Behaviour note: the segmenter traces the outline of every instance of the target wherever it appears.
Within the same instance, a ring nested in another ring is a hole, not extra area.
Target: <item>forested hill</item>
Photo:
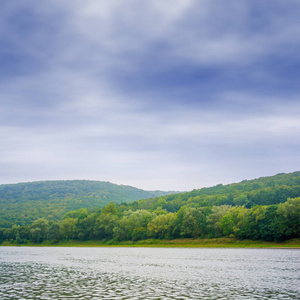
[[[245,180],[239,183],[235,183],[227,185],[220,184],[216,186],[208,188],[203,188],[198,190],[194,190],[190,192],[173,194],[151,199],[137,201],[123,205],[118,209],[125,210],[134,210],[141,209],[154,210],[158,208],[161,208],[169,212],[177,212],[182,206],[193,207],[208,207],[225,205],[238,206],[245,206],[245,208],[250,208],[256,205],[271,205],[286,202],[288,198],[300,197],[300,171],[291,173],[286,174],[281,173],[274,176],[266,177],[250,180]]]
[[[279,174],[269,177],[264,177],[252,180],[245,180],[239,183],[224,185],[220,184],[216,186],[183,193],[178,193],[155,191],[149,192],[132,187],[105,182],[81,180],[65,181],[45,181],[4,185],[0,185],[0,227],[8,228],[15,224],[20,225],[30,224],[35,220],[39,218],[56,221],[61,220],[65,213],[83,208],[92,209],[101,208],[112,202],[116,203],[120,213],[130,210],[135,211],[141,209],[152,211],[159,209],[169,212],[177,212],[182,206],[196,208],[226,205],[235,206],[243,206],[248,209],[258,205],[271,205],[286,202],[288,198],[300,197],[300,171],[287,174]]]
[[[81,180],[69,180],[67,181],[44,181],[24,183],[0,185],[0,227],[10,227],[14,224],[22,225],[29,224],[34,220],[44,217],[50,220],[58,220],[62,218],[65,213],[71,210],[77,210],[81,208],[88,208],[103,207],[111,202],[118,203],[127,202],[170,194],[172,192],[154,191],[146,191],[129,186],[113,184],[108,182]]]
[[[118,199],[111,196],[119,194],[114,190],[109,190],[110,185],[101,184],[107,187],[105,192],[86,188],[96,183],[81,182],[82,186],[78,186],[75,182],[68,182],[68,188],[60,181],[61,186],[54,191],[49,183],[50,192],[40,183],[36,183],[40,188],[35,187],[35,193],[31,193],[22,186],[23,190],[20,197],[13,197],[13,192],[5,192],[9,199],[6,203],[10,202],[9,208],[2,209],[2,215],[10,216],[9,222],[14,218],[16,224],[34,218],[25,226],[13,226],[9,228],[0,228],[0,241],[6,241],[24,245],[30,241],[37,243],[47,240],[53,243],[63,240],[74,240],[137,241],[151,238],[158,239],[203,238],[233,237],[243,239],[274,241],[281,241],[294,238],[300,238],[300,171],[288,174],[278,174],[274,176],[261,178],[228,185],[220,185],[184,193],[163,196],[126,203],[123,194],[119,199],[123,203],[115,204],[111,202],[101,209],[88,210],[82,207],[89,205],[93,207],[99,203],[104,204],[103,199],[108,201]],[[129,198],[134,199],[130,192],[136,190],[129,187],[124,187],[128,192]],[[24,201],[24,195],[37,196],[30,201]],[[55,220],[68,210],[61,220]],[[34,219],[43,214],[44,218]],[[118,187],[118,192],[122,191],[122,187]],[[146,197],[144,193],[138,197]],[[16,210],[19,214],[17,220],[16,216]],[[96,199],[102,200],[97,203]],[[24,210],[23,214],[19,213]]]

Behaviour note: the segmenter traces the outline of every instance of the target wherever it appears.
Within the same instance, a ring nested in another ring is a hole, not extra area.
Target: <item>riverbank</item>
[[[253,240],[238,240],[234,238],[217,238],[213,239],[186,239],[164,240],[150,239],[138,241],[124,241],[120,242],[109,240],[111,241],[98,241],[92,240],[88,241],[68,240],[55,243],[49,241],[45,241],[39,244],[29,242],[25,244],[18,244],[5,241],[0,246],[27,246],[50,247],[170,247],[193,248],[300,248],[300,239],[294,239],[281,242],[251,241]]]

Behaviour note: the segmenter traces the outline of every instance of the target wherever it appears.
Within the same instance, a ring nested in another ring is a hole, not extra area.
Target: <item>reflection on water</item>
[[[268,249],[204,249],[152,248],[72,248],[0,247],[0,299],[172,299],[299,299],[299,282],[300,250]]]

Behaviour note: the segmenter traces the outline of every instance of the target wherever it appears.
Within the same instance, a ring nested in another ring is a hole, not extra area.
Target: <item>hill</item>
[[[10,185],[3,193],[7,196],[6,203],[10,203],[10,210],[5,206],[2,212],[8,222],[15,218],[16,222],[26,220],[27,224],[23,226],[13,226],[9,228],[0,228],[0,241],[11,242],[18,244],[26,244],[30,242],[40,243],[46,240],[56,243],[63,240],[100,240],[112,242],[121,241],[136,241],[148,239],[160,239],[211,238],[228,237],[232,238],[271,241],[282,241],[295,238],[300,238],[300,171],[288,174],[280,174],[227,185],[219,185],[209,188],[205,188],[184,193],[161,196],[127,203],[123,201],[124,193],[119,201],[123,203],[115,204],[111,202],[101,209],[94,207],[99,203],[96,198],[100,191],[95,188],[96,183],[88,182],[48,182],[46,186],[41,183],[34,183],[21,185],[22,189],[21,195],[15,194]],[[125,188],[130,198],[134,198],[130,192],[140,192],[133,188],[121,186],[114,187],[108,183],[101,183],[102,189],[98,200],[103,199],[110,201],[113,194],[117,195]],[[29,202],[25,195],[29,195],[33,198]],[[84,206],[88,205],[94,209],[87,210]],[[20,215],[20,210],[25,208],[26,212]],[[44,218],[37,219],[42,214]],[[68,205],[73,207],[68,209]]]
[[[239,183],[236,183],[225,185],[220,184],[213,187],[199,189],[189,192],[173,194],[150,199],[137,201],[120,206],[120,210],[130,210],[145,209],[153,211],[159,207],[169,212],[177,212],[182,206],[193,207],[208,207],[224,205],[239,206],[244,206],[248,208],[254,207],[256,205],[271,205],[286,202],[288,198],[300,197],[300,171],[295,172],[286,174],[282,173],[272,176],[249,180],[245,180]]]
[[[29,224],[34,220],[44,217],[50,220],[60,220],[67,211],[83,208],[92,209],[96,207],[103,207],[111,202],[118,203],[125,202],[131,202],[136,200],[165,195],[172,192],[154,191],[146,191],[129,186],[113,184],[109,182],[92,181],[84,180],[72,180],[68,181],[44,181],[24,183],[0,185],[0,227],[10,227],[14,224],[21,225]]]

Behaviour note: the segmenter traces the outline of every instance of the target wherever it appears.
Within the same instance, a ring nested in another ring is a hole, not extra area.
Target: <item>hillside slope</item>
[[[239,183],[236,183],[225,185],[220,184],[213,187],[199,189],[189,192],[173,194],[150,199],[137,201],[120,206],[121,210],[134,210],[141,209],[154,210],[159,207],[170,212],[177,212],[182,206],[193,207],[207,207],[224,205],[239,206],[245,206],[246,208],[250,208],[256,205],[271,205],[286,202],[288,198],[300,197],[300,171],[286,174],[282,173],[272,176],[249,180],[245,180]]]
[[[171,192],[153,191],[146,191],[129,186],[114,184],[107,182],[80,180],[68,181],[45,181],[25,183],[0,185],[0,227],[10,227],[14,224],[21,225],[28,224],[38,218],[45,217],[50,220],[59,220],[67,212],[71,210],[77,210],[81,208],[91,209],[97,207],[103,207],[111,201],[115,203],[128,202],[169,194]]]
[[[282,174],[226,185],[220,185],[184,193],[176,194],[141,200],[128,203],[124,202],[117,205],[110,203],[101,209],[88,210],[84,209],[73,210],[65,214],[62,220],[53,223],[50,219],[61,213],[62,209],[57,203],[52,203],[56,198],[45,201],[52,208],[60,208],[56,215],[48,215],[43,219],[38,219],[24,226],[14,226],[10,228],[0,228],[0,241],[13,241],[18,244],[26,244],[30,241],[40,243],[46,240],[56,243],[62,240],[90,240],[135,241],[149,239],[214,238],[225,237],[234,237],[238,239],[245,239],[271,241],[283,241],[287,239],[300,238],[300,171],[288,174]],[[91,197],[82,187],[77,193],[82,195],[77,204],[81,207],[86,201],[94,198],[94,192]],[[39,209],[42,205],[36,200],[31,200],[32,216],[36,217],[40,213]],[[65,197],[61,203],[67,203],[66,201],[75,187],[69,191],[64,189],[62,193]],[[17,208],[21,203],[21,197],[17,203]],[[43,204],[44,213],[48,208]],[[51,197],[57,197],[58,192]],[[25,215],[19,219],[24,220]],[[25,189],[23,196],[27,193]]]

